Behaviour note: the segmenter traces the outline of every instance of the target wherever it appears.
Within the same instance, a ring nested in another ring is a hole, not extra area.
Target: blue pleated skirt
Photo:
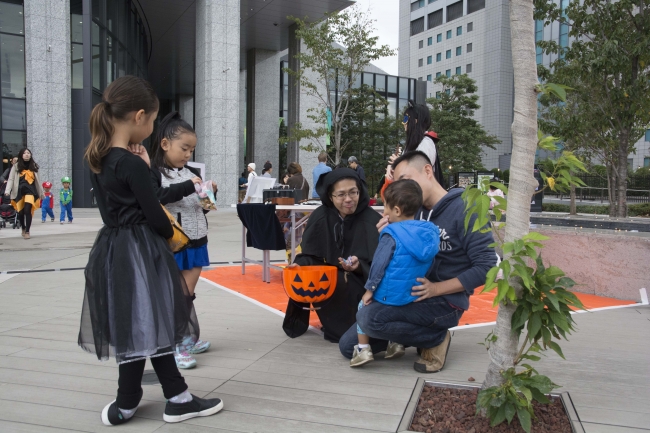
[[[190,270],[196,267],[205,267],[210,265],[207,244],[196,248],[188,248],[178,253],[174,253],[174,257],[180,270]]]

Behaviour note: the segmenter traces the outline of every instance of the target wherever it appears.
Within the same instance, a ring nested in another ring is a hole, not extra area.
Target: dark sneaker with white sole
[[[103,424],[109,426],[113,426],[123,424],[131,420],[133,417],[126,419],[122,414],[117,406],[116,402],[115,400],[110,403],[102,410],[101,417]]]
[[[217,413],[223,409],[223,402],[220,398],[210,399],[203,399],[192,395],[192,401],[185,403],[172,403],[168,401],[166,405],[163,417],[164,421],[170,423],[174,423],[184,421],[192,418],[199,417],[209,416]]]

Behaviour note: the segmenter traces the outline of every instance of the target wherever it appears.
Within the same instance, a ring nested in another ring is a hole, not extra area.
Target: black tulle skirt
[[[103,227],[99,232],[89,256],[89,260],[85,270],[86,283],[78,342],[83,349],[96,355],[101,361],[113,356],[119,364],[144,358],[172,353],[175,346],[188,336],[198,341],[199,335],[198,323],[187,287],[166,241],[152,230],[149,225],[135,225],[116,228]]]

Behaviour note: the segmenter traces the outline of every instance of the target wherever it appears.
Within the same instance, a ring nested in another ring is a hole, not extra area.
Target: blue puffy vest
[[[412,287],[421,284],[415,280],[424,277],[431,266],[439,248],[439,228],[429,221],[407,220],[390,224],[382,231],[381,236],[390,235],[395,241],[396,247],[392,258],[379,285],[373,294],[373,300],[386,305],[399,306],[413,302],[417,297],[411,296]]]

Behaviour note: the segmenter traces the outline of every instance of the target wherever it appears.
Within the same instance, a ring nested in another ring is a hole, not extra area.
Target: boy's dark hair
[[[410,179],[402,179],[389,184],[384,193],[384,201],[386,205],[392,208],[399,207],[402,212],[406,217],[410,217],[414,216],[423,204],[422,190],[418,183]]]
[[[165,152],[162,148],[162,140],[165,139],[169,140],[170,142],[183,133],[187,133],[196,134],[194,130],[181,116],[179,112],[175,111],[165,116],[159,124],[155,139],[151,145],[152,153],[151,161],[153,166],[157,168],[165,177],[170,178],[165,161]]]
[[[414,151],[405,153],[394,161],[392,165],[393,171],[400,163],[405,162],[408,164],[415,164],[421,166],[418,168],[422,169],[425,165],[429,165],[433,166],[429,158],[424,152],[420,151]]]

